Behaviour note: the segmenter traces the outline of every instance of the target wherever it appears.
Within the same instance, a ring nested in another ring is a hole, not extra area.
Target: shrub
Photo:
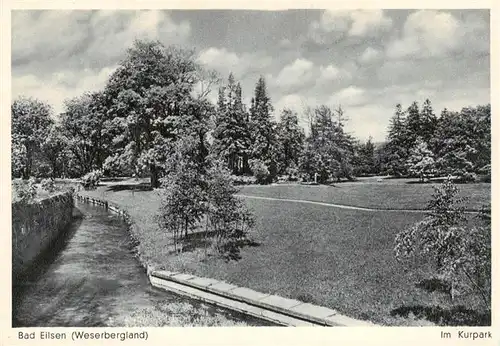
[[[37,194],[37,186],[34,178],[30,178],[28,181],[20,183],[16,185],[16,191],[15,191],[20,202],[24,203],[28,203],[32,201],[36,198]]]
[[[250,160],[249,164],[254,176],[256,179],[257,183],[262,184],[266,184],[270,182],[270,174],[269,170],[267,166],[262,160],[254,159],[255,160]]]
[[[449,177],[441,186],[436,188],[428,207],[430,211],[424,219],[397,235],[395,241],[395,253],[398,260],[416,256],[435,260],[434,265],[437,274],[450,282],[450,293],[452,300],[457,288],[470,289],[481,295],[485,303],[489,305],[491,277],[490,271],[491,261],[491,228],[486,220],[482,226],[469,227],[462,203],[464,199],[458,197],[458,190]],[[478,214],[482,218],[483,214]]]
[[[102,172],[99,170],[95,170],[86,174],[82,177],[81,178],[81,182],[85,189],[92,189],[96,187],[99,183],[102,176]]]
[[[244,185],[255,184],[257,181],[255,177],[253,176],[241,176],[231,175],[230,179],[234,185]]]
[[[57,188],[55,184],[53,179],[44,179],[41,181],[41,185],[42,189],[50,193],[51,193],[57,190]]]
[[[248,230],[254,226],[254,220],[252,215],[247,209],[241,200],[237,199],[233,194],[238,190],[232,185],[230,173],[225,167],[223,161],[215,161],[208,172],[208,208],[207,212],[208,220],[208,227],[207,231],[214,235],[216,248],[221,253],[228,252],[230,256],[238,252],[238,242],[246,240]]]

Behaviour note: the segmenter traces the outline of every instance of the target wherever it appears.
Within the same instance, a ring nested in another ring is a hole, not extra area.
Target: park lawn
[[[242,186],[239,193],[246,195],[290,199],[297,199],[378,209],[425,209],[434,191],[433,187],[437,184],[413,184],[406,180],[397,181],[389,180],[388,182],[352,183],[346,182],[337,184],[333,186],[321,185],[274,185],[268,186],[254,185]],[[474,184],[463,184],[457,185],[460,191],[460,195],[468,198],[467,209],[472,210],[478,210],[485,204],[490,204],[491,196],[491,185],[487,183],[478,183]]]
[[[318,205],[278,201],[245,199],[245,203],[255,213],[256,225],[250,236],[257,246],[242,247],[239,260],[227,261],[221,258],[206,257],[203,249],[196,249],[177,256],[172,254],[171,236],[160,230],[155,219],[161,197],[154,191],[137,191],[133,193],[129,190],[113,191],[107,187],[101,187],[96,190],[82,192],[97,198],[103,198],[120,205],[127,210],[141,231],[135,235],[139,243],[138,249],[142,260],[156,268],[186,272],[201,276],[214,278],[268,293],[276,294],[329,307],[351,317],[368,320],[385,325],[424,325],[430,322],[393,315],[395,308],[404,311],[420,311],[426,307],[439,306],[446,311],[452,308],[449,298],[443,293],[430,293],[417,287],[418,283],[430,277],[424,266],[417,264],[418,269],[408,270],[395,260],[392,250],[396,233],[421,219],[424,214],[417,213],[347,210]],[[476,297],[463,296],[455,302],[454,307],[461,304],[475,309],[478,304]]]

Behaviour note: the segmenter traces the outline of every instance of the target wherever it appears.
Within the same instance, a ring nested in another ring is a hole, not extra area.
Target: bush
[[[257,183],[262,184],[266,184],[270,183],[270,173],[268,168],[266,164],[261,160],[256,159],[254,160],[250,160],[249,164]]]
[[[241,176],[231,175],[231,180],[234,185],[244,185],[255,184],[257,181],[255,177],[253,176]]]
[[[50,193],[51,193],[57,190],[57,188],[55,184],[53,179],[44,179],[41,181],[41,185],[42,189]]]
[[[37,194],[37,188],[36,183],[34,178],[30,178],[29,180],[25,182],[24,181],[20,182],[22,183],[16,184],[15,191],[19,200],[23,203],[28,203],[32,201],[36,198]]]
[[[215,161],[208,172],[207,206],[208,228],[206,231],[213,235],[215,242],[215,247],[220,254],[226,255],[230,258],[237,258],[239,252],[238,243],[247,240],[247,233],[253,226],[255,222],[253,216],[245,206],[243,202],[235,197],[234,194],[237,190],[232,184],[229,172],[221,161]]]
[[[490,271],[491,261],[491,228],[488,222],[488,218],[484,216],[485,212],[478,215],[481,219],[485,220],[484,225],[470,227],[464,212],[463,199],[459,197],[457,188],[452,182],[450,177],[441,186],[437,188],[428,206],[429,213],[423,220],[398,234],[395,240],[395,253],[398,260],[416,256],[425,259],[430,259],[434,261],[434,267],[437,275],[450,282],[450,293],[452,300],[457,288],[472,290],[481,296],[488,307],[490,303],[491,275]]]
[[[92,189],[96,187],[99,183],[102,176],[102,172],[99,170],[95,170],[93,171],[88,173],[81,177],[81,182],[85,189]]]

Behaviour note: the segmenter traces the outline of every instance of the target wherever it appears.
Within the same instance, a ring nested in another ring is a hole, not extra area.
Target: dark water
[[[77,203],[75,211],[82,216],[77,218],[49,253],[44,255],[26,277],[18,281],[17,285],[13,287],[13,327],[37,327],[141,326],[184,325],[234,325],[243,323],[249,325],[268,325],[268,323],[205,304],[154,288],[149,284],[146,273],[134,256],[133,248],[124,223],[117,215],[107,212],[103,208]]]

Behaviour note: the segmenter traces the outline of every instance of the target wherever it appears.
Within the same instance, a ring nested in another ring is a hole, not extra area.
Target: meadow
[[[424,213],[349,210],[314,204],[244,198],[246,204],[254,213],[257,222],[250,236],[252,245],[241,248],[238,256],[230,260],[206,255],[202,246],[187,247],[181,255],[173,255],[171,237],[159,228],[155,219],[161,196],[155,191],[148,191],[139,185],[122,185],[101,186],[97,190],[82,192],[117,203],[127,210],[141,231],[138,235],[140,256],[155,268],[187,272],[202,276],[215,278],[264,292],[280,295],[330,307],[346,315],[385,325],[471,324],[484,323],[487,316],[479,314],[479,298],[469,295],[462,295],[452,302],[445,291],[432,285],[433,280],[426,263],[414,262],[410,270],[396,260],[393,253],[394,237],[398,232],[424,218]],[[244,186],[239,193],[248,195],[338,203],[373,208],[404,209],[421,209],[432,193],[431,185],[384,183],[343,183],[336,187],[288,185],[258,186]],[[468,207],[474,210],[489,201],[489,184],[471,184],[460,186],[462,193],[471,197]]]

